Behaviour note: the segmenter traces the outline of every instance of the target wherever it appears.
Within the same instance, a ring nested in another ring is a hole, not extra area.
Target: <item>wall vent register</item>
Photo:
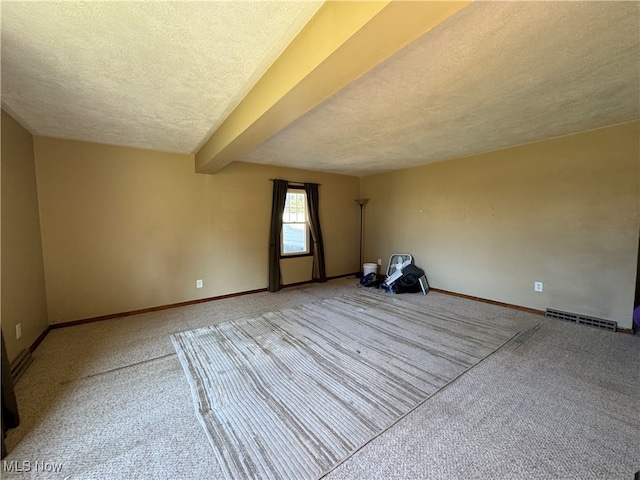
[[[613,321],[590,317],[578,314],[549,309],[547,309],[545,315],[545,316],[570,321],[575,323],[587,325],[613,331],[617,331],[617,322]]]

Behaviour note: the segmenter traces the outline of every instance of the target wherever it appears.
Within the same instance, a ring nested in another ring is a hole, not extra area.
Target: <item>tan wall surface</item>
[[[270,177],[320,183],[320,212],[325,244],[327,275],[334,276],[356,271],[358,261],[358,211],[355,202],[359,187],[359,178],[233,162],[215,175],[195,174],[193,156],[39,137],[34,140],[40,202],[44,258],[50,323],[58,323],[263,288],[268,284],[268,244],[272,185]],[[308,259],[283,260],[283,282],[290,283],[311,279],[311,266]],[[203,279],[204,288],[196,289],[196,279]]]
[[[2,165],[1,206],[1,246],[2,250],[1,271],[1,303],[2,329],[4,333],[9,361],[13,361],[23,349],[28,349],[46,329],[48,325],[38,204],[32,135],[2,109],[1,128],[1,161]],[[20,339],[16,339],[16,326],[20,322],[22,334]]]
[[[391,253],[409,253],[414,255],[417,265],[425,270],[431,287],[542,310],[550,308],[614,320],[623,328],[631,328],[640,217],[639,211],[640,125],[635,122],[436,164],[363,178],[361,186],[362,196],[370,199],[365,214],[365,262],[382,258],[384,271]],[[543,281],[543,293],[533,292],[533,281]]]

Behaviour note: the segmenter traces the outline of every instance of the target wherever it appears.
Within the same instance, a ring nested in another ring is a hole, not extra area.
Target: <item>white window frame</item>
[[[301,188],[290,187],[287,191],[287,198],[291,194],[302,195],[304,208],[304,220],[300,222],[300,218],[294,219],[297,221],[285,221],[287,220],[291,220],[289,213],[287,211],[287,202],[285,202],[285,211],[283,211],[283,217],[282,228],[280,233],[281,241],[281,250],[280,255],[283,257],[307,256],[312,254],[310,232],[308,220],[308,207],[307,196],[305,190]],[[305,226],[306,250],[286,253],[284,250],[285,245],[284,242],[284,227],[289,224],[294,225],[299,225],[303,224]]]

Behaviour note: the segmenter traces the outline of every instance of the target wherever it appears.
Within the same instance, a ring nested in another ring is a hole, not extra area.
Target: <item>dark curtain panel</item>
[[[326,282],[325,262],[324,253],[324,247],[319,217],[319,203],[318,184],[306,183],[304,185],[307,196],[309,217],[309,226],[314,246],[313,251],[313,269],[312,278],[320,282]]]
[[[0,333],[1,337],[1,381],[2,401],[1,405],[2,409],[1,416],[2,442],[2,446],[1,455],[3,459],[7,455],[5,444],[6,431],[19,425],[19,418],[17,404],[13,386],[13,381],[11,375],[11,371],[7,355],[3,333]]]
[[[273,189],[269,253],[269,283],[268,290],[272,292],[276,292],[280,290],[281,286],[280,257],[281,249],[281,235],[283,215],[285,205],[288,186],[288,181],[284,180],[273,180]]]

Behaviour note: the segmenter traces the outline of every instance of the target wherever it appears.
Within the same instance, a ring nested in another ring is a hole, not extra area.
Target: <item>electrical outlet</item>
[[[197,280],[196,281],[196,288],[203,288],[203,280],[199,279]]]
[[[378,265],[381,266],[382,264],[382,259],[379,258],[377,261]]]
[[[543,290],[543,282],[536,281],[535,283],[534,281],[534,291],[538,292],[542,292]]]
[[[16,326],[16,339],[20,339],[21,335],[21,323],[18,323]]]

